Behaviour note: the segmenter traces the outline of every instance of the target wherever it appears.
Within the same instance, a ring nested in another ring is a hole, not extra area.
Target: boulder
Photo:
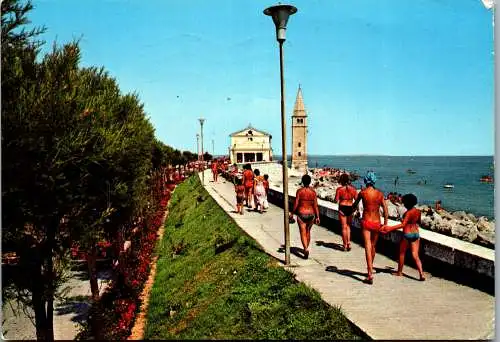
[[[335,194],[329,193],[325,196],[325,198],[326,200],[332,202],[334,202],[335,196]]]
[[[316,189],[317,196],[322,199],[325,199],[328,194],[328,191],[324,188],[320,188]]]
[[[454,216],[450,213],[444,210],[439,210],[438,212],[441,216],[443,219],[448,220],[453,220],[454,218]]]
[[[488,232],[495,231],[495,226],[493,222],[489,222],[487,218],[483,216],[477,220],[476,226],[477,224],[477,229],[481,232]]]
[[[431,230],[447,235],[451,235],[452,225],[452,221],[446,219],[436,220],[436,218],[431,226]]]
[[[431,230],[433,230],[432,227],[434,223],[433,218],[432,216],[423,215],[422,217],[421,215],[421,226],[424,228]]]
[[[479,231],[476,241],[480,244],[484,245],[491,248],[494,248],[495,244],[495,231]]]
[[[479,232],[476,226],[473,222],[469,221],[461,220],[453,220],[451,224],[451,230],[452,236],[456,237],[469,242],[473,242],[477,237]]]
[[[453,212],[452,215],[455,219],[460,220],[469,220],[469,218],[466,212],[464,211],[455,211],[457,212]]]
[[[470,213],[466,215],[468,216],[468,218],[473,222],[475,223],[479,221],[478,220],[475,215],[474,215]]]

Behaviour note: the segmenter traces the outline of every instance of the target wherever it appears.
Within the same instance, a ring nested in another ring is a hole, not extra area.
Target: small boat
[[[411,169],[407,169],[406,172],[410,174],[415,174],[416,172],[416,171]]]
[[[443,185],[444,188],[449,189],[453,189],[454,187],[454,185],[452,184],[447,184]]]
[[[493,177],[488,175],[485,175],[480,178],[480,182],[487,183],[493,183]]]

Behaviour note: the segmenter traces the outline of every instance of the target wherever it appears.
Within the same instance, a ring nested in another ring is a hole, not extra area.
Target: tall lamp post
[[[279,44],[280,60],[280,73],[281,95],[281,119],[282,141],[282,149],[283,159],[282,164],[283,186],[284,214],[285,255],[285,264],[290,265],[290,242],[289,217],[288,182],[288,174],[286,144],[286,131],[285,108],[284,70],[283,44],[285,40],[286,25],[290,15],[292,15],[297,12],[297,8],[293,6],[281,4],[269,7],[264,10],[265,15],[271,16],[276,28],[276,37]]]
[[[200,125],[201,129],[201,152],[202,170],[202,183],[204,186],[204,172],[205,168],[204,157],[203,136],[203,126],[205,119],[203,118],[199,118]]]
[[[200,161],[200,134],[197,133],[196,135],[197,141],[197,156],[198,156],[197,160]]]

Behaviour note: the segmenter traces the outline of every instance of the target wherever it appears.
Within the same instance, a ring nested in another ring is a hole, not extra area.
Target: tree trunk
[[[99,302],[99,292],[97,272],[96,262],[97,260],[97,249],[95,245],[94,245],[87,254],[87,259],[89,278],[92,296],[92,303],[91,314],[89,318],[93,337],[97,340],[102,340],[102,330],[100,312],[101,304],[97,302]]]
[[[53,315],[53,309],[55,289],[55,275],[53,262],[55,243],[55,239],[56,233],[59,227],[60,220],[58,217],[54,217],[52,220],[47,232],[46,265],[47,296],[46,299],[46,314],[47,328],[46,341],[54,342]]]
[[[45,306],[46,303],[43,297],[44,288],[43,281],[41,273],[42,269],[40,262],[37,262],[33,274],[33,278],[32,301],[33,307],[35,314],[35,322],[36,334],[37,340],[46,340],[47,332],[47,320]]]
[[[99,298],[99,293],[98,280],[96,263],[97,257],[97,250],[94,244],[90,250],[90,251],[87,258],[89,277],[92,296],[93,301],[97,301]]]

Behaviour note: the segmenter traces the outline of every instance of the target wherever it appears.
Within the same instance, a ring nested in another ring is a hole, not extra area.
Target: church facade
[[[230,139],[229,156],[232,163],[241,163],[264,162],[272,161],[272,146],[271,144],[272,136],[264,131],[256,129],[250,125],[246,128],[230,134]]]

